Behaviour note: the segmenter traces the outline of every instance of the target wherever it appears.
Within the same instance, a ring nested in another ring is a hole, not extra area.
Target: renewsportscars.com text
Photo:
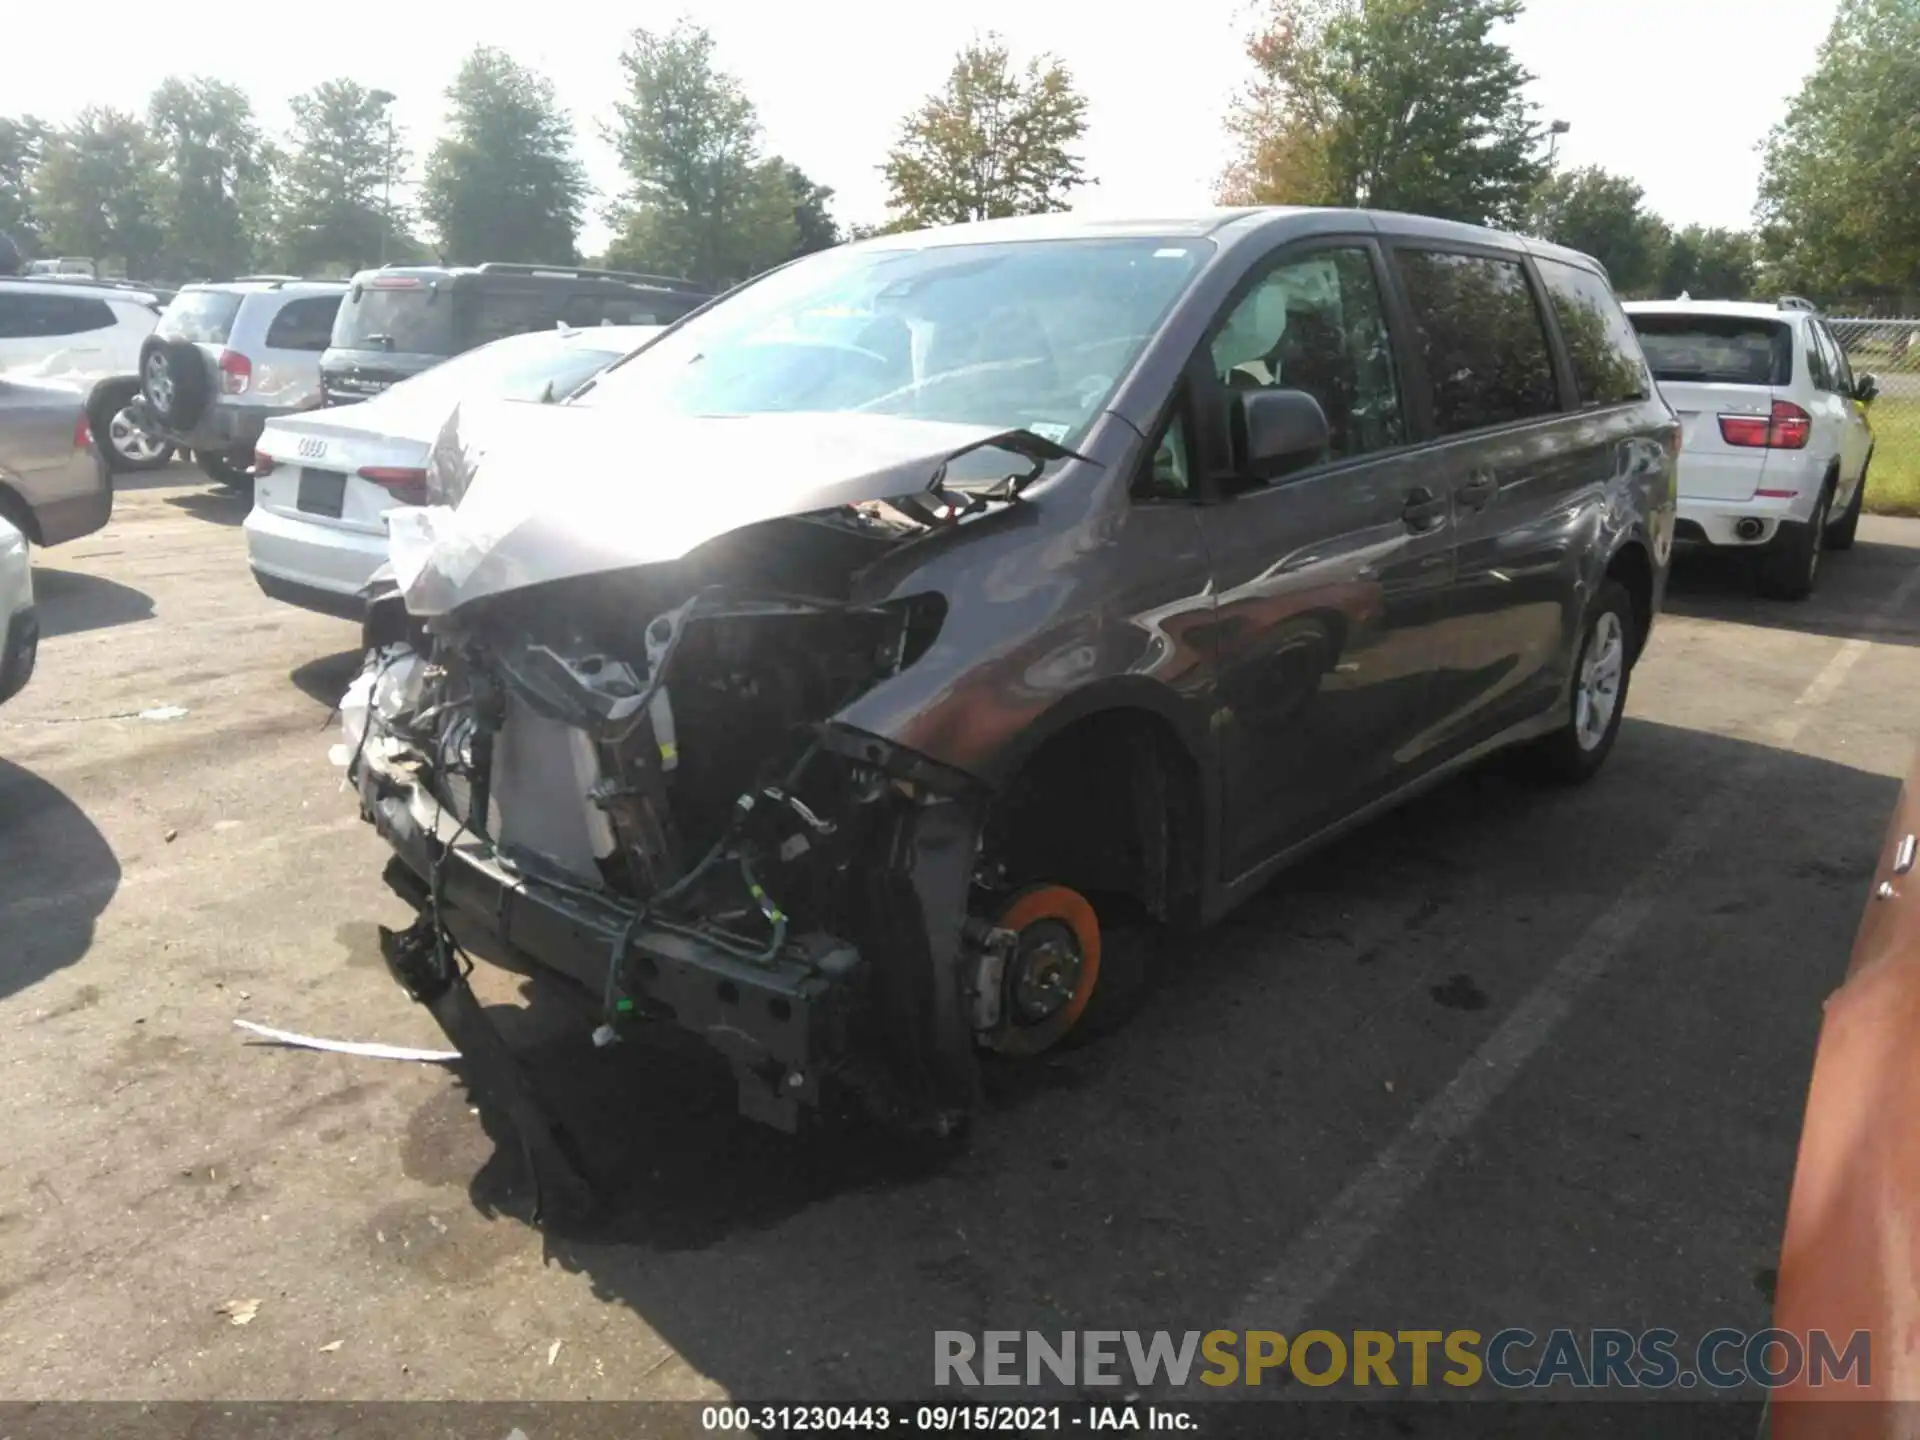
[[[1825,1332],[1712,1330],[1687,1347],[1675,1330],[1555,1329],[1542,1334],[1509,1327],[1485,1336],[1475,1330],[1309,1330],[1290,1337],[1274,1331],[1036,1331],[934,1332],[934,1381],[939,1386],[1026,1386],[1229,1387],[1295,1383],[1317,1388],[1341,1383],[1381,1389],[1464,1388],[1487,1382],[1504,1389],[1735,1389],[1750,1385],[1771,1388],[1802,1381],[1812,1387],[1867,1387],[1871,1380],[1870,1333],[1857,1330],[1839,1343]]]

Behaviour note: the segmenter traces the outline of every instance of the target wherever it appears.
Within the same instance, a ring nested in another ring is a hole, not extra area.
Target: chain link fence
[[[1878,381],[1878,394],[1866,410],[1875,436],[1866,508],[1881,513],[1920,515],[1920,318],[1877,318],[1829,316],[1829,324],[1856,376],[1870,373]]]

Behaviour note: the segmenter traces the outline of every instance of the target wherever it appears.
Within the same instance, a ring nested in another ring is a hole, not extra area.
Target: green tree
[[[1753,236],[1749,232],[1693,225],[1672,234],[1658,288],[1662,295],[1677,296],[1685,292],[1696,299],[1745,300],[1754,293],[1757,265]]]
[[[1664,224],[1644,209],[1642,188],[1632,180],[1592,165],[1576,171],[1552,173],[1535,191],[1527,218],[1528,226],[1544,238],[1591,255],[1605,264],[1616,291],[1639,295],[1656,287],[1669,242]]]
[[[420,210],[438,233],[441,251],[453,261],[572,261],[589,185],[575,150],[571,121],[557,100],[552,82],[494,47],[477,46],[465,60],[448,92],[447,130],[427,159]]]
[[[755,110],[736,80],[716,67],[712,37],[705,29],[683,21],[665,33],[636,28],[621,58],[627,97],[615,105],[617,123],[609,129],[629,185],[607,216],[616,233],[608,258],[621,266],[682,275],[713,285],[741,281],[793,255],[798,244],[797,199],[783,162],[760,155],[760,129]]]
[[[1060,60],[1039,55],[1017,69],[1006,43],[993,32],[960,50],[944,87],[903,120],[898,140],[881,168],[889,189],[889,206],[904,229],[1066,209],[1070,192],[1088,182],[1075,148],[1084,136],[1086,104]]]
[[[137,117],[110,107],[85,107],[71,124],[49,132],[33,182],[34,207],[41,233],[40,244],[47,253],[92,256],[106,272],[117,266],[129,275],[150,276],[161,258],[163,238],[155,179],[164,156]]]
[[[243,188],[262,176],[263,139],[244,91],[219,79],[167,77],[154,91],[148,106],[148,127],[165,154],[156,189],[166,251],[163,268],[175,277],[232,276],[251,269],[256,237],[250,231],[251,216],[242,207]]]
[[[1332,204],[1401,210],[1478,223],[1518,224],[1544,170],[1537,153],[1541,133],[1523,89],[1531,78],[1494,32],[1521,13],[1521,0],[1273,0],[1268,20],[1247,44],[1256,77],[1228,116],[1237,152],[1218,189],[1226,203]]]
[[[1759,241],[1770,282],[1781,288],[1834,296],[1920,293],[1920,96],[1920,0],[1843,0],[1814,68],[1767,143],[1758,205]]]
[[[403,172],[406,152],[390,128],[385,97],[350,80],[331,80],[290,98],[294,121],[289,148],[279,174],[280,211],[277,217],[282,263],[301,273],[349,272],[378,262],[384,247],[389,259],[413,258],[420,249],[408,230],[403,209],[389,200],[390,183]]]
[[[11,235],[26,256],[32,256],[37,248],[39,228],[36,220],[32,190],[33,175],[40,163],[48,127],[30,115],[17,117],[0,116],[0,234]]]
[[[832,188],[814,182],[796,164],[781,161],[788,186],[794,197],[794,218],[797,235],[794,252],[795,257],[839,245],[844,237],[829,208],[834,192]]]

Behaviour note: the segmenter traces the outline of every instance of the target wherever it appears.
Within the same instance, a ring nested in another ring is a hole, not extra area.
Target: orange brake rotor
[[[991,1047],[1008,1055],[1034,1055],[1049,1049],[1066,1035],[1080,1019],[1098,983],[1100,964],[1100,928],[1091,904],[1077,892],[1061,885],[1042,885],[1017,893],[993,923],[1019,936],[1004,985],[1003,1017]],[[1069,1000],[1041,1020],[1023,1023],[1015,1013],[1012,991],[1016,968],[1022,965],[1033,927],[1052,924],[1065,927],[1078,949],[1080,968]]]

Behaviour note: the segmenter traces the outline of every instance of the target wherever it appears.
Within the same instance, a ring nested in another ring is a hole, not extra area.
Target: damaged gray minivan
[[[1524,745],[1529,764],[1570,781],[1592,776],[1608,753],[1666,585],[1680,432],[1596,261],[1553,246],[1447,222],[1363,211],[1249,210],[1132,224],[1051,215],[879,238],[800,259],[695,311],[562,405],[462,407],[432,455],[429,506],[395,513],[391,577],[368,611],[366,667],[343,702],[345,762],[368,817],[398,853],[387,874],[421,919],[383,938],[391,969],[440,1020],[541,1164],[565,1170],[565,1149],[463,979],[460,937],[477,934],[594,996],[600,1045],[649,1023],[689,1029],[732,1061],[745,1114],[788,1129],[838,1095],[892,1122],[947,1134],[975,1108],[980,1051],[1030,1057],[1126,1009],[1142,984],[1145,936],[1215,918],[1300,853],[1497,749]]]

